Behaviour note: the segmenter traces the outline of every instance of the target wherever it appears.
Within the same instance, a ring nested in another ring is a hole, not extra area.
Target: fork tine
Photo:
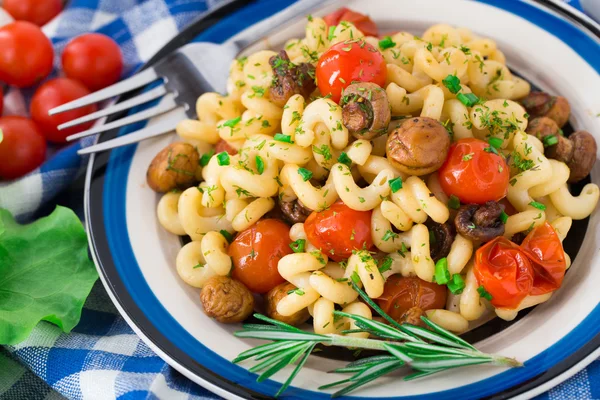
[[[58,126],[58,130],[64,129],[98,119],[121,111],[126,110],[153,100],[166,94],[167,90],[165,86],[162,85],[147,92],[143,93],[128,100],[96,112],[87,115],[73,120]]]
[[[83,97],[49,110],[49,115],[53,115],[88,105],[102,101],[141,87],[158,79],[159,77],[153,68],[149,68],[131,77],[120,82]]]
[[[81,155],[100,152],[142,141],[143,140],[165,134],[175,130],[176,126],[180,119],[181,118],[168,118],[155,124],[137,131],[118,137],[114,139],[84,148],[79,150],[77,154]]]
[[[68,136],[66,141],[72,141],[84,137],[103,132],[130,124],[148,119],[157,116],[173,109],[178,106],[177,105],[174,100],[174,93],[168,93],[158,105],[117,120],[110,123],[101,125],[79,133]]]

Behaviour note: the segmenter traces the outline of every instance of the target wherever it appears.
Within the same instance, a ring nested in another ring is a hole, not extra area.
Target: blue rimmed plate
[[[286,374],[276,374],[272,380],[258,384],[255,375],[229,361],[253,343],[233,337],[232,332],[238,328],[219,324],[204,315],[197,291],[181,282],[174,268],[175,257],[182,244],[178,238],[163,231],[154,215],[159,197],[145,185],[146,168],[156,153],[174,139],[166,136],[90,158],[86,189],[86,217],[93,256],[105,287],[123,316],[148,345],[170,364],[194,381],[227,398],[267,398],[275,393]],[[385,378],[357,393],[357,398],[374,399],[386,398],[447,399],[505,398],[518,395],[530,397],[565,379],[595,359],[600,342],[600,293],[595,286],[600,279],[598,212],[589,221],[575,224],[565,245],[574,261],[561,289],[549,301],[509,324],[495,320],[470,333],[468,339],[484,351],[513,356],[526,363],[524,368],[510,370],[495,368],[469,367],[442,373],[433,378],[401,383],[396,377]],[[600,142],[600,120],[596,116],[600,110],[600,43],[596,26],[566,13],[561,7],[543,6],[534,1],[498,0],[467,1],[463,0],[352,0],[344,5],[369,14],[385,30],[408,30],[418,34],[434,23],[442,22],[465,27],[496,41],[507,56],[509,67],[542,89],[566,96],[572,107],[571,122],[575,128],[589,130]],[[192,40],[221,41],[290,4],[291,0],[260,0],[249,4],[234,0],[201,19],[164,48],[153,60]],[[334,357],[312,356],[285,396],[291,398],[328,398],[327,394],[316,390],[317,386],[337,379],[323,373],[341,365]],[[304,21],[291,25],[262,43],[277,48],[292,36],[302,36]],[[104,133],[101,142],[129,131]],[[599,183],[600,171],[597,166],[592,172],[592,181]],[[140,129],[139,123],[128,130]]]

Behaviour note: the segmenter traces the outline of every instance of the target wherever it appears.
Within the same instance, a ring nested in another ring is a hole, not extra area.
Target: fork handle
[[[228,40],[225,44],[235,44],[238,49],[242,49],[262,38],[278,27],[309,13],[314,10],[334,1],[332,0],[298,0],[298,1],[271,17],[239,33]]]

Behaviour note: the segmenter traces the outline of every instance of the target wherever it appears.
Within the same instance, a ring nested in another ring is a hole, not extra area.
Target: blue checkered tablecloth
[[[85,305],[80,324],[69,334],[63,334],[58,327],[42,321],[26,341],[16,346],[0,347],[0,400],[70,399],[210,399],[218,397],[191,382],[171,368],[151,351],[132,331],[115,309],[102,286],[98,281]],[[146,61],[171,38],[193,19],[222,0],[71,0],[64,13],[43,28],[55,44],[57,59],[69,39],[83,32],[98,31],[113,37],[121,46],[125,61],[125,74],[129,74]],[[78,185],[85,161],[76,156],[76,151],[87,143],[81,142],[68,147],[51,149],[50,158],[40,169],[15,182],[0,184],[0,208],[8,208],[23,222],[47,211],[57,202],[81,212],[83,199],[82,187]],[[540,396],[539,399],[576,400],[600,399],[600,362],[596,361],[587,368],[559,386]],[[12,90],[6,94],[6,114],[24,114],[31,92]],[[579,9],[581,0],[565,0]]]

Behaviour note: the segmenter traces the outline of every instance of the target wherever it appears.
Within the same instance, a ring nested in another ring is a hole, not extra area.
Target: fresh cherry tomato
[[[96,91],[113,84],[120,79],[123,68],[123,61],[121,52],[117,43],[108,36],[96,33],[91,33],[78,36],[67,44],[62,55],[62,62],[63,70],[68,77],[79,81],[92,91]]]
[[[353,250],[366,249],[368,250],[372,248],[373,244],[371,233],[371,211],[357,211],[350,208],[339,200],[326,210],[318,212],[311,213],[305,222],[304,226],[308,241],[310,242],[335,261],[340,261],[351,256]]]
[[[417,277],[403,277],[400,275],[392,275],[386,280],[383,294],[376,301],[379,306],[390,316],[395,320],[400,322],[407,311],[414,307],[418,307],[424,311],[431,309],[438,309],[445,308],[447,292],[446,286],[436,284],[425,281]]]
[[[532,290],[530,294],[535,295],[541,295],[558,289],[562,284],[566,269],[566,261],[562,243],[555,230],[548,222],[535,228],[528,234],[521,245],[522,250],[528,257],[532,263],[535,272],[533,286]]]
[[[45,158],[47,145],[45,139],[40,130],[32,120],[23,117],[13,116],[0,117],[0,179],[14,179],[22,176],[35,169],[41,165]]]
[[[16,21],[0,28],[0,80],[8,84],[22,88],[31,86],[48,76],[52,70],[53,66],[53,56],[54,54],[51,42],[44,34],[39,27],[29,22],[23,21]]]
[[[478,249],[476,253],[474,273],[477,280],[492,297],[491,302],[494,306],[512,309],[516,308],[520,303],[532,290],[534,279],[534,271],[531,262],[518,245],[503,237],[498,237]]]
[[[324,17],[327,26],[336,26],[342,21],[346,21],[351,23],[366,36],[378,36],[378,29],[376,24],[372,21],[370,17],[364,14],[356,12],[347,8],[343,7],[331,13]]]
[[[385,86],[387,71],[386,64],[381,53],[373,46],[361,39],[356,41],[346,41],[335,44],[322,54],[318,61],[316,69],[316,77],[319,89],[322,95],[331,95],[332,100],[338,103],[345,88],[353,82],[359,81],[364,82],[371,82],[383,87]]]
[[[61,143],[65,142],[67,136],[77,133],[90,128],[93,124],[93,121],[59,131],[57,127],[61,124],[97,111],[96,105],[91,105],[51,116],[48,115],[48,111],[53,108],[89,94],[90,92],[84,85],[77,81],[66,78],[58,78],[46,82],[38,88],[33,97],[30,106],[30,113],[33,120],[37,123],[48,140],[52,142]]]
[[[15,20],[28,21],[41,27],[51,20],[61,12],[63,7],[61,0],[3,0],[2,6]]]
[[[439,180],[445,194],[457,196],[462,203],[471,203],[482,204],[488,201],[496,201],[506,196],[509,182],[509,169],[503,157],[493,152],[489,144],[481,140],[473,138],[462,139],[451,145],[445,162],[438,171]]]
[[[239,233],[229,248],[229,254],[232,258],[234,266],[232,273],[232,277],[242,282],[253,292],[263,294],[285,281],[278,272],[278,262],[284,256],[292,253],[290,246],[289,227],[281,221],[274,219],[265,219],[259,221],[246,230]]]
[[[235,155],[239,152],[225,141],[221,139],[216,143],[215,148],[215,153],[218,154],[225,151],[226,152],[230,155]]]

